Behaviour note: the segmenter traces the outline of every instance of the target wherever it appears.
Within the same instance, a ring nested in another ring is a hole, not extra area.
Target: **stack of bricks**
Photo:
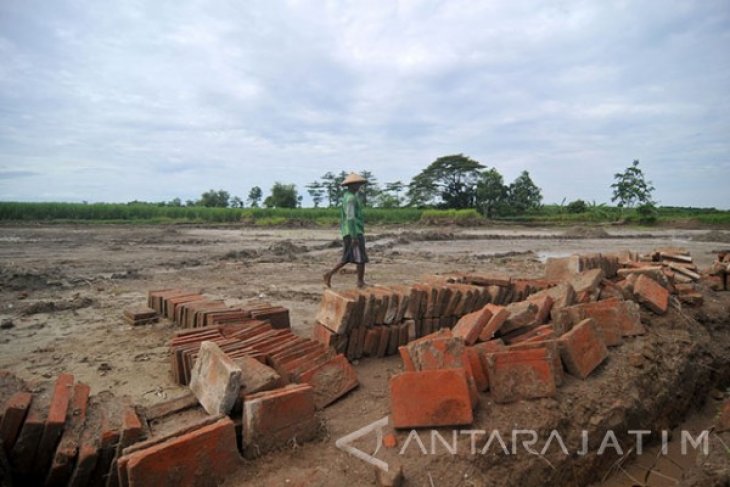
[[[126,309],[123,314],[123,318],[126,323],[133,326],[137,326],[152,323],[159,321],[159,314],[152,308],[145,306],[140,306]]]
[[[116,462],[122,449],[144,439],[147,434],[144,421],[130,404],[105,393],[90,397],[90,387],[75,380],[73,375],[63,373],[52,383],[26,384],[9,373],[0,371],[0,403],[2,407],[2,418],[0,422],[0,433],[13,481],[17,485],[64,485],[75,486],[98,485],[117,485]]]
[[[530,295],[555,284],[545,280],[513,280],[506,276],[496,275],[488,276],[458,273],[452,273],[447,275],[424,277],[423,281],[411,286],[377,286],[361,290],[349,290],[340,292],[326,290],[322,298],[313,333],[315,339],[346,355],[350,361],[364,356],[379,357],[395,354],[400,346],[438,330],[452,328],[461,317],[481,308],[488,303],[505,304],[522,300]]]
[[[682,260],[689,264],[691,257],[684,251],[660,249],[645,260],[658,257],[668,264],[652,270],[635,254],[576,256],[550,260],[544,280],[512,280],[500,282],[481,280],[473,276],[455,274],[447,279],[488,289],[501,283],[504,294],[489,293],[492,301],[473,312],[463,315],[451,330],[441,330],[399,348],[405,372],[391,379],[391,405],[395,426],[401,428],[470,424],[471,413],[466,404],[475,405],[474,388],[480,392],[488,391],[495,402],[500,403],[554,396],[567,375],[583,380],[594,374],[609,357],[611,348],[620,346],[629,338],[647,333],[640,316],[642,307],[656,314],[668,312],[671,293],[676,293],[682,300],[682,287],[690,283],[677,282],[677,272],[664,272],[672,269],[671,262]],[[439,398],[428,398],[428,394],[437,394]],[[684,258],[671,260],[670,255]],[[501,297],[503,304],[495,304]]]
[[[215,302],[205,300],[200,294],[178,291],[150,291],[150,303],[167,316],[172,316],[180,326],[187,329],[178,331],[169,343],[173,378],[178,384],[185,385],[190,383],[192,369],[203,341],[214,342],[229,358],[236,360],[249,357],[274,370],[281,378],[283,384],[307,382],[313,386],[318,408],[325,407],[357,386],[357,375],[351,365],[342,357],[337,356],[336,350],[317,341],[295,335],[289,327],[289,313],[285,308],[261,304],[245,308],[226,308]]]
[[[266,302],[257,301],[248,303],[244,306],[227,306],[223,300],[214,300],[207,298],[198,292],[178,289],[166,289],[150,291],[148,295],[148,306],[159,314],[169,319],[181,328],[195,328],[208,326],[233,325],[244,323],[253,319],[260,320],[268,320],[273,327],[277,329],[290,328],[289,309],[279,306],[273,306]]]

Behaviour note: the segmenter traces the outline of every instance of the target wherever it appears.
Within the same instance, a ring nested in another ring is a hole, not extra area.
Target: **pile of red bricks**
[[[74,375],[62,374],[52,383],[26,384],[9,373],[0,371],[0,402],[3,406],[0,422],[1,455],[6,456],[15,485],[63,485],[76,486],[99,485],[118,485],[116,462],[124,448],[144,439],[147,434],[144,423],[134,407],[107,394],[91,396],[89,385],[74,381]]]
[[[245,307],[237,306],[227,306],[223,300],[210,300],[198,292],[179,289],[152,290],[148,294],[148,306],[156,312],[172,321],[182,328],[190,328],[234,324],[253,319],[266,320],[276,329],[290,328],[289,309],[279,306],[274,306],[265,302],[250,302]]]
[[[640,305],[657,314],[667,313],[672,293],[682,299],[683,273],[673,269],[671,256],[684,256],[685,264],[691,258],[684,250],[660,250],[648,258],[658,257],[668,265],[646,266],[638,256],[628,253],[624,256],[574,256],[562,259],[551,259],[547,268],[550,278],[543,281],[512,280],[508,282],[527,282],[529,292],[521,293],[526,299],[505,305],[490,303],[461,317],[452,330],[443,329],[399,347],[405,371],[390,380],[391,411],[394,425],[399,428],[426,427],[470,424],[473,419],[472,409],[479,403],[479,393],[489,390],[493,401],[500,403],[554,396],[567,374],[585,380],[610,356],[609,348],[619,346],[629,337],[646,333],[640,314]],[[493,281],[482,281],[464,275],[461,282],[488,287],[498,285]],[[547,287],[535,293],[533,289],[543,285]]]
[[[315,339],[345,354],[351,360],[365,356],[378,357],[395,354],[399,347],[419,337],[425,336],[438,330],[453,327],[461,317],[480,309],[488,303],[504,304],[523,300],[532,293],[554,284],[543,280],[514,280],[502,275],[483,276],[455,273],[444,276],[428,276],[420,283],[410,286],[377,286],[361,290],[350,290],[339,292],[327,289],[322,298],[313,333]]]

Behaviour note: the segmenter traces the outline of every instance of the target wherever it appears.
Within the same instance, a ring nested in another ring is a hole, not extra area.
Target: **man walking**
[[[343,254],[340,262],[330,271],[324,274],[325,285],[331,288],[331,280],[333,275],[348,263],[354,263],[357,267],[357,286],[361,288],[366,286],[364,279],[365,265],[369,260],[365,251],[364,224],[362,212],[362,205],[357,193],[367,180],[355,173],[350,173],[341,184],[346,188],[343,195],[340,213],[340,230],[343,241]]]

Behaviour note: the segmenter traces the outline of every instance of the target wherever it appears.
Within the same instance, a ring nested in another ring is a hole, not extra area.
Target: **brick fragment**
[[[480,333],[479,340],[485,342],[491,340],[494,336],[501,328],[509,316],[511,312],[502,306],[496,305],[490,303],[484,307],[491,313],[491,317]]]
[[[45,485],[66,485],[71,477],[78,454],[82,431],[86,418],[90,387],[82,383],[77,383],[74,387],[70,405],[66,427],[55,453],[51,466],[45,481]]]
[[[466,375],[464,369],[445,369],[443,370],[430,370],[415,372],[406,372],[393,376],[390,380],[391,417],[395,428],[405,428],[467,425],[473,423],[473,414],[470,393]]]
[[[506,308],[509,313],[509,315],[500,329],[500,334],[505,334],[523,327],[526,327],[534,324],[537,317],[538,308],[534,303],[527,301],[522,301],[515,303],[509,304]]]
[[[584,379],[608,357],[608,351],[596,327],[594,320],[589,318],[580,322],[558,340],[560,349],[561,357],[566,368],[572,375]]]
[[[199,355],[192,372],[190,384],[190,388],[205,409],[210,414],[226,414],[230,412],[238,396],[241,383],[241,370],[214,342],[204,341],[201,345]]]

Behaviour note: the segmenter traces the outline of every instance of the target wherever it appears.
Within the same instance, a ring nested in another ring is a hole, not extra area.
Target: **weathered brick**
[[[594,320],[589,318],[574,326],[574,328],[559,338],[559,344],[561,356],[566,368],[571,374],[584,379],[608,357],[608,351],[596,327]]]
[[[276,390],[259,393],[244,397],[243,412],[243,437],[244,455],[248,458],[254,458],[273,449],[286,444],[290,441],[295,440],[299,443],[313,439],[316,434],[318,425],[315,415],[314,391],[311,385],[305,384],[292,384]]]
[[[599,292],[599,286],[605,275],[602,269],[598,268],[584,271],[572,276],[569,282],[578,297],[582,295],[588,296],[588,300],[593,301],[597,300]]]
[[[212,424],[207,425],[160,443],[124,456],[119,463],[125,470],[124,476],[127,480],[130,487],[152,485],[161,486],[172,485],[184,487],[196,487],[202,485],[218,485],[229,475],[235,471],[242,463],[237,451],[235,429],[234,423],[228,418],[222,418]]]
[[[88,406],[87,411],[86,419],[84,423],[79,446],[78,457],[68,484],[69,487],[84,487],[90,485],[93,472],[97,464],[99,457],[101,445],[101,412],[98,404],[92,399]]]
[[[572,256],[560,258],[547,258],[545,266],[545,278],[549,280],[562,281],[567,280],[575,274],[581,271],[580,258],[577,254]]]
[[[210,414],[226,414],[230,412],[238,396],[241,383],[241,370],[214,342],[204,341],[201,345],[199,355],[192,372],[190,384],[190,388],[205,409]]]
[[[241,372],[240,381],[242,394],[249,394],[274,389],[283,385],[281,376],[272,368],[249,356],[244,356],[233,359],[234,363],[240,368]]]
[[[535,324],[541,325],[547,322],[550,316],[550,312],[552,308],[553,303],[553,299],[549,295],[545,295],[537,297],[531,297],[527,299],[538,307],[535,319]]]
[[[500,329],[500,334],[506,334],[517,329],[534,324],[537,316],[538,308],[534,303],[527,301],[520,302],[509,304],[506,308],[509,313],[508,317]]]
[[[70,405],[66,427],[57,448],[45,482],[46,485],[66,485],[71,477],[79,450],[81,435],[86,418],[90,387],[82,383],[77,383],[74,387]]]
[[[649,277],[642,275],[637,278],[633,291],[638,301],[652,311],[658,314],[665,314],[669,305],[669,292],[657,282]]]
[[[462,368],[438,370],[428,370],[416,372],[405,372],[393,376],[390,380],[391,417],[395,428],[434,427],[455,425],[465,425],[473,423],[473,414],[470,393],[466,373]]]
[[[492,316],[490,309],[487,306],[477,311],[465,315],[461,317],[453,329],[453,336],[462,337],[464,341],[467,345],[471,345],[475,343],[479,337],[481,332]]]
[[[317,316],[317,321],[336,333],[341,334],[347,333],[357,318],[354,314],[357,304],[357,300],[343,295],[328,289],[323,294],[319,310]]]
[[[530,399],[555,396],[556,388],[553,360],[546,348],[541,347],[527,350],[511,350],[485,355],[490,390],[496,403],[508,403],[523,399]]]
[[[554,379],[556,386],[560,386],[563,382],[564,378],[564,373],[561,358],[559,344],[556,339],[550,339],[537,342],[525,342],[508,346],[508,350],[528,350],[538,348],[546,348],[552,361]]]
[[[474,379],[475,385],[478,391],[484,391],[488,389],[489,385],[487,374],[481,360],[479,350],[473,347],[466,347],[466,353],[470,366],[472,375]]]
[[[71,397],[73,393],[74,375],[64,373],[59,375],[54,386],[54,390],[43,433],[39,444],[34,463],[34,474],[42,476],[50,464],[57,445],[63,431]]]
[[[460,337],[454,337],[449,329],[445,329],[414,341],[407,345],[407,349],[416,370],[425,370],[449,368],[464,368],[464,340]]]
[[[503,306],[495,305],[490,303],[484,307],[491,313],[491,317],[480,333],[479,340],[485,342],[491,340],[494,336],[494,334],[498,332],[511,313]]]
[[[301,374],[300,381],[311,385],[314,390],[314,398],[316,409],[322,409],[335,401],[357,387],[359,383],[356,371],[343,355],[341,354],[334,357],[328,361],[311,369]]]
[[[0,439],[7,454],[11,451],[21,430],[33,397],[29,392],[19,391],[12,395],[6,402],[4,406],[2,417],[0,421]]]

